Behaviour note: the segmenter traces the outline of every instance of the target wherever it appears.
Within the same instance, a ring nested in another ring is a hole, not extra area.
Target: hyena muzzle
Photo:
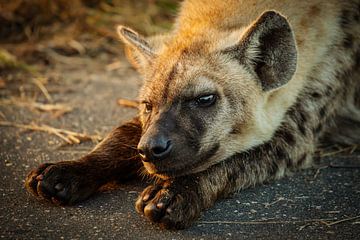
[[[150,220],[167,228],[185,228],[200,216],[201,212],[213,205],[216,200],[227,196],[235,191],[282,177],[291,172],[311,166],[316,145],[323,139],[345,143],[359,143],[360,137],[360,0],[335,1],[292,1],[283,5],[281,1],[254,1],[188,0],[183,2],[174,29],[168,34],[145,39],[131,29],[121,26],[117,28],[120,39],[126,44],[126,52],[130,61],[144,77],[144,83],[139,96],[141,103],[138,117],[116,128],[90,153],[78,160],[43,164],[28,174],[25,185],[29,192],[38,197],[59,204],[74,204],[87,198],[94,193],[103,185],[111,181],[123,181],[145,174],[155,180],[140,195],[136,203],[136,210]]]

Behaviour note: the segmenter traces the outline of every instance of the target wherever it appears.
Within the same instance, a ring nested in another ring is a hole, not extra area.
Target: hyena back
[[[216,200],[244,188],[282,177],[289,173],[312,165],[314,151],[322,139],[350,144],[360,142],[360,1],[278,1],[254,1],[188,0],[183,2],[174,29],[168,34],[145,39],[129,28],[118,26],[118,33],[121,39],[127,45],[126,52],[130,61],[144,77],[144,84],[140,92],[141,108],[137,118],[117,128],[89,154],[78,160],[43,165],[29,174],[26,183],[27,189],[40,198],[63,204],[73,204],[90,196],[102,185],[111,180],[119,179],[123,181],[142,173],[156,177],[154,184],[146,188],[136,201],[136,210],[150,220],[168,228],[185,228],[198,218],[203,210],[212,206]]]

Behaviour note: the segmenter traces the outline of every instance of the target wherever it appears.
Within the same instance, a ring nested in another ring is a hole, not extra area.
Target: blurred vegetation
[[[0,0],[0,102],[12,106],[24,106],[24,102],[29,106],[39,106],[39,104],[53,104],[51,94],[67,90],[61,90],[61,71],[74,66],[83,66],[87,59],[86,66],[90,63],[94,66],[101,66],[106,71],[112,71],[122,66],[118,58],[123,49],[116,33],[116,25],[120,24],[129,26],[145,35],[151,35],[170,30],[177,9],[179,1],[173,0],[30,0]],[[0,109],[0,119],[5,117]],[[80,77],[86,79],[87,75]]]
[[[178,1],[172,0],[70,0],[2,0],[0,3],[0,42],[17,42],[29,40],[36,40],[70,26],[80,32],[87,31],[94,31],[101,34],[107,34],[111,36],[114,31],[115,24],[123,24],[131,26],[146,34],[154,34],[166,30],[170,28],[172,19],[176,12]]]
[[[4,49],[0,49],[0,69],[8,67],[9,68],[26,68],[26,65],[17,60],[15,56],[14,56]]]

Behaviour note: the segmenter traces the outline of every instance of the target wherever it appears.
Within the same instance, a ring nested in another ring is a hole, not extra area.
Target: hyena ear
[[[243,63],[249,66],[259,78],[264,91],[275,89],[287,83],[295,73],[297,61],[297,51],[293,32],[286,18],[274,11],[265,12],[247,29],[240,42],[233,51],[235,50],[236,57]]]
[[[132,29],[119,25],[117,28],[117,32],[120,38],[125,44],[125,52],[128,59],[133,66],[138,70],[142,72],[149,66],[156,55],[153,49],[149,43],[145,39]]]

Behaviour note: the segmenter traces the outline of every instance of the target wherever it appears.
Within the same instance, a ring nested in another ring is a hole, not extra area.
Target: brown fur
[[[316,147],[322,139],[350,144],[360,142],[359,132],[360,120],[359,100],[360,78],[360,25],[359,0],[335,1],[254,1],[188,0],[183,3],[173,31],[168,34],[146,40],[133,30],[119,25],[118,31],[120,38],[126,43],[128,58],[144,77],[144,85],[140,91],[141,107],[139,119],[121,126],[113,131],[107,139],[81,160],[41,166],[29,174],[26,183],[27,189],[36,195],[52,201],[71,204],[86,198],[105,182],[118,178],[122,180],[136,175],[141,169],[141,160],[148,174],[161,179],[143,191],[136,203],[136,209],[150,220],[159,223],[167,228],[185,228],[197,219],[203,210],[212,206],[216,200],[238,190],[285,176],[294,171],[311,166]],[[141,158],[136,153],[136,144],[141,154]]]
[[[136,147],[141,135],[141,128],[138,119],[135,119],[116,128],[90,153],[78,160],[59,162],[55,164],[43,164],[28,174],[25,183],[25,187],[34,195],[42,199],[62,204],[74,204],[87,198],[97,191],[98,188],[110,181],[125,181],[139,175],[141,168],[141,160],[137,153]]]

